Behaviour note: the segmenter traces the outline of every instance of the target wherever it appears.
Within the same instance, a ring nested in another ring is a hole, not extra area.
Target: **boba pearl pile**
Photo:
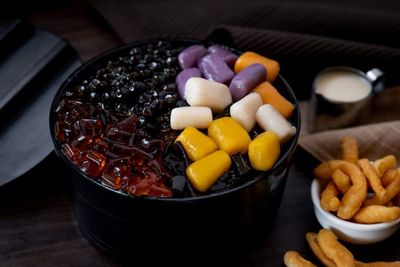
[[[76,85],[66,89],[55,108],[55,119],[54,134],[60,146],[62,153],[82,171],[92,178],[108,187],[136,196],[172,197],[173,178],[184,170],[183,160],[179,158],[180,152],[173,144],[178,132],[170,128],[170,111],[175,107],[187,104],[179,99],[175,83],[176,74],[181,70],[178,63],[178,55],[185,47],[162,41],[136,46],[129,50],[125,50],[114,56],[108,56],[109,59],[91,66],[92,71],[87,73],[77,81]]]
[[[183,130],[177,138],[175,142],[181,145],[192,162],[185,171],[187,177],[194,189],[200,192],[207,192],[220,178],[226,172],[231,169],[232,158],[243,179],[251,169],[258,171],[268,171],[273,167],[279,157],[282,144],[290,140],[297,131],[288,121],[294,110],[294,105],[284,98],[272,84],[279,72],[279,63],[275,61],[252,52],[246,52],[239,57],[228,50],[215,45],[208,48],[201,45],[194,45],[182,51],[178,56],[179,64],[183,70],[177,75],[176,81],[181,98],[186,100],[189,106],[174,108],[171,112],[171,128],[177,130]],[[263,132],[248,134],[256,127],[262,128]],[[220,116],[223,111],[228,109],[230,113]],[[249,160],[251,167],[244,168]]]
[[[129,50],[121,50],[116,56],[110,55],[108,61],[98,62],[70,88],[66,88],[55,107],[54,133],[62,153],[79,169],[93,179],[106,186],[133,196],[178,197],[190,197],[228,190],[246,182],[259,171],[266,171],[272,167],[280,154],[280,146],[292,137],[296,130],[288,121],[294,108],[272,85],[279,72],[279,63],[251,52],[246,52],[239,57],[228,49],[215,45],[207,47],[200,45],[184,47],[178,42],[159,41],[136,46]]]

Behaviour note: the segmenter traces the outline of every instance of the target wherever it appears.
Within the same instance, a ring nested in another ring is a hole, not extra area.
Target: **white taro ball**
[[[204,79],[203,78],[193,77],[186,82],[185,89],[186,100],[190,106],[203,106],[211,108],[212,111],[217,113],[223,111],[226,107],[232,103],[232,97],[229,88],[224,84]]]

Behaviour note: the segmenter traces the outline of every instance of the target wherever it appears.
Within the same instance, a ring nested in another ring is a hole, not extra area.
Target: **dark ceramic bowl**
[[[111,189],[97,182],[81,171],[61,152],[60,145],[54,137],[55,108],[65,90],[73,86],[87,75],[109,60],[125,53],[134,47],[154,41],[145,41],[130,44],[103,54],[91,60],[78,69],[64,82],[54,99],[50,115],[50,127],[56,153],[66,163],[72,185],[72,202],[78,224],[83,234],[99,247],[117,257],[129,261],[138,257],[156,259],[155,255],[176,255],[181,258],[182,254],[189,255],[215,255],[242,246],[246,246],[256,238],[267,232],[271,226],[274,219],[282,197],[291,160],[296,147],[300,130],[300,110],[295,96],[289,85],[282,76],[278,77],[274,84],[283,95],[297,106],[290,120],[297,129],[297,133],[288,143],[283,146],[281,155],[274,167],[269,172],[260,172],[240,186],[224,191],[203,196],[184,198],[178,198],[134,197]],[[200,43],[211,45],[202,41],[186,40],[167,40],[174,45],[181,46],[188,46]]]

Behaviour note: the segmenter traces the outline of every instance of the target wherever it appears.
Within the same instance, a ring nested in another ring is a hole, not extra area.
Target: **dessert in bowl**
[[[397,158],[390,154],[378,159],[360,158],[357,138],[350,136],[342,136],[341,141],[342,159],[334,159],[323,162],[314,169],[315,178],[311,185],[311,196],[316,216],[322,227],[332,229],[340,239],[357,244],[368,244],[380,242],[396,232],[400,225],[400,175]]]
[[[245,66],[249,57],[236,64],[241,53],[236,50],[197,40],[156,40],[133,43],[100,55],[79,68],[61,87],[54,99],[50,116],[50,128],[56,152],[68,166],[72,183],[72,197],[75,213],[82,232],[97,245],[115,255],[127,256],[138,243],[148,242],[155,247],[165,247],[164,243],[179,241],[184,244],[200,240],[217,241],[236,237],[242,233],[257,232],[257,226],[265,227],[265,222],[273,219],[282,195],[290,162],[296,146],[300,125],[300,114],[295,95],[285,80],[273,70],[264,72],[264,78],[254,82],[253,76],[247,79]],[[268,96],[275,94],[292,104],[292,110],[285,109],[285,104],[276,108],[268,102]],[[253,108],[250,115],[245,112],[249,105],[245,103],[231,108],[249,96],[259,102],[259,108]],[[274,148],[273,157],[260,148],[260,144]],[[266,96],[262,92],[266,90],[273,91]],[[267,122],[266,118],[279,118]]]
[[[318,221],[323,228],[330,229],[336,233],[342,240],[355,244],[363,244],[363,245],[381,242],[389,237],[399,229],[400,225],[400,218],[394,221],[371,224],[362,224],[344,220],[322,209],[320,202],[320,196],[322,187],[318,180],[314,179],[311,186],[311,196],[314,207],[314,212]]]

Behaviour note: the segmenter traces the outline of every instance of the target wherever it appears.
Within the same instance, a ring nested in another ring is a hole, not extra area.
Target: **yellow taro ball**
[[[221,149],[206,156],[201,159],[194,162],[188,166],[186,170],[186,174],[190,182],[195,189],[201,192],[205,192],[222,176],[224,172],[228,171],[231,165],[231,161],[230,156]]]
[[[189,157],[192,161],[196,161],[213,152],[218,149],[217,144],[210,138],[195,128],[190,126],[185,128],[185,130],[176,138],[175,142],[180,141]]]
[[[261,171],[267,171],[273,167],[278,158],[280,154],[280,143],[279,138],[274,132],[268,131],[259,135],[249,144],[248,153],[251,165],[255,169]]]
[[[237,122],[233,118],[229,117],[223,117],[215,120],[209,125],[208,130],[208,136],[212,139],[218,144],[219,148],[231,155],[238,153],[247,153],[248,146],[251,141],[250,137],[246,130]]]

